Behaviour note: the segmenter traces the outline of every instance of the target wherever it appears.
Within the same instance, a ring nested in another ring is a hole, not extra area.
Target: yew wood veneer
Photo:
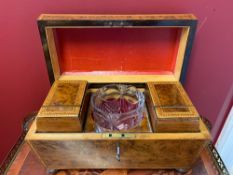
[[[195,33],[197,22],[196,16],[189,14],[159,14],[137,15],[101,15],[43,14],[37,19],[51,85],[65,81],[83,81],[87,83],[84,95],[80,95],[80,110],[83,115],[83,127],[77,132],[70,131],[65,132],[55,128],[54,132],[40,132],[40,115],[44,112],[41,111],[32,125],[25,139],[47,169],[173,169],[189,169],[199,157],[201,152],[210,138],[209,132],[194,109],[188,108],[189,112],[194,112],[190,118],[196,121],[183,125],[182,130],[175,130],[178,122],[162,123],[161,128],[168,127],[172,129],[161,132],[155,120],[163,117],[157,108],[151,111],[157,105],[150,87],[148,90],[147,82],[163,83],[161,82],[173,83],[184,82],[189,58]],[[132,132],[126,131],[114,133],[94,133],[93,122],[88,114],[89,99],[92,91],[97,88],[110,83],[120,83],[133,84],[138,88],[142,88],[147,99],[144,122],[139,128]],[[76,117],[67,117],[67,122],[70,118],[77,120],[69,124],[78,124],[80,118]],[[170,92],[179,92],[174,85]],[[175,102],[182,102],[182,95]],[[68,128],[63,125],[63,130]],[[55,126],[51,122],[50,127]],[[183,100],[182,104],[187,104]],[[75,111],[77,116],[79,112]]]

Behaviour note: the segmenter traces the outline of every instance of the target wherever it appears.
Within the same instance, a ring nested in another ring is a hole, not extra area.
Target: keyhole
[[[117,142],[116,147],[116,158],[119,162],[120,160],[120,144],[121,143]]]

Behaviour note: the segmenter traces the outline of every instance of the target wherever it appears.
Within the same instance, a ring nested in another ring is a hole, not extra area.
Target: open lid
[[[179,14],[135,15],[83,15],[61,14],[43,14],[38,18],[38,23],[49,75],[51,84],[58,79],[73,79],[86,80],[90,82],[143,82],[160,80],[171,81],[184,81],[185,75],[193,41],[196,28],[197,20],[195,16],[191,14]]]

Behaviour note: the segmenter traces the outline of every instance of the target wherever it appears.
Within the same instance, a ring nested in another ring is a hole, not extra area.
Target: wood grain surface
[[[192,14],[154,14],[144,15],[140,14],[136,15],[101,15],[79,14],[43,14],[39,16],[38,20],[80,20],[196,20],[197,18]]]
[[[54,169],[60,168],[65,169],[70,169],[77,168],[82,169],[105,168],[112,169],[116,168],[120,169],[129,168],[153,169],[154,168],[190,168],[200,155],[201,150],[205,147],[206,143],[209,139],[209,133],[203,123],[200,123],[201,127],[201,132],[197,133],[131,133],[126,133],[127,137],[107,137],[105,133],[36,133],[35,130],[35,123],[34,123],[27,134],[26,139],[32,148],[36,153],[47,168]],[[117,148],[118,143],[120,146],[120,161],[116,160]]]
[[[24,143],[16,156],[15,160],[11,165],[5,175],[180,175],[184,174],[179,172],[173,169],[168,170],[162,169],[149,169],[151,170],[145,169],[141,170],[129,169],[118,170],[114,169],[87,169],[80,170],[80,169],[59,170],[53,171],[55,172],[50,171],[43,166],[37,157],[27,144]],[[207,148],[205,148],[198,159],[187,173],[184,173],[187,175],[217,175],[221,174],[216,165],[212,156]]]
[[[204,146],[205,141],[201,140],[190,141],[184,140],[145,140],[138,141],[132,140],[104,140],[90,141],[86,140],[78,141],[39,141],[31,141],[30,144],[32,144],[34,149],[39,153],[41,158],[46,166],[51,169],[72,169],[76,168],[85,169],[94,169],[98,168],[105,169],[115,169],[113,168],[122,169],[126,168],[139,169],[143,169],[170,168],[190,168],[199,155]],[[120,144],[120,161],[116,160],[117,144]]]
[[[200,118],[199,115],[181,84],[178,82],[149,82],[147,83],[149,90],[149,98],[152,101],[149,105],[153,120],[155,123],[154,125],[156,132],[199,132],[199,122]]]
[[[64,80],[59,80],[54,83],[47,96],[36,118],[37,130],[39,132],[78,132],[82,131],[83,121],[82,115],[80,114],[80,110],[85,92],[87,83],[86,81]]]

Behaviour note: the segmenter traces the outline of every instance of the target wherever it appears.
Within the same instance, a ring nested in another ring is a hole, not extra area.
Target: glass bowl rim
[[[107,115],[105,114],[109,114],[108,113],[102,110],[94,105],[94,99],[98,96],[102,89],[109,87],[118,86],[123,86],[127,88],[128,89],[130,87],[136,88],[135,89],[138,102],[138,107],[135,109],[131,110],[127,112],[119,113],[109,113],[112,115],[127,115],[125,114],[131,115],[129,114],[134,113],[140,109],[144,107],[145,101],[145,97],[143,93],[144,92],[139,91],[135,86],[122,84],[110,84],[106,85],[100,88],[93,94],[92,95],[90,101],[91,99],[91,103],[92,109],[93,107],[95,111],[96,110],[101,113]],[[140,100],[138,99],[141,98]]]

